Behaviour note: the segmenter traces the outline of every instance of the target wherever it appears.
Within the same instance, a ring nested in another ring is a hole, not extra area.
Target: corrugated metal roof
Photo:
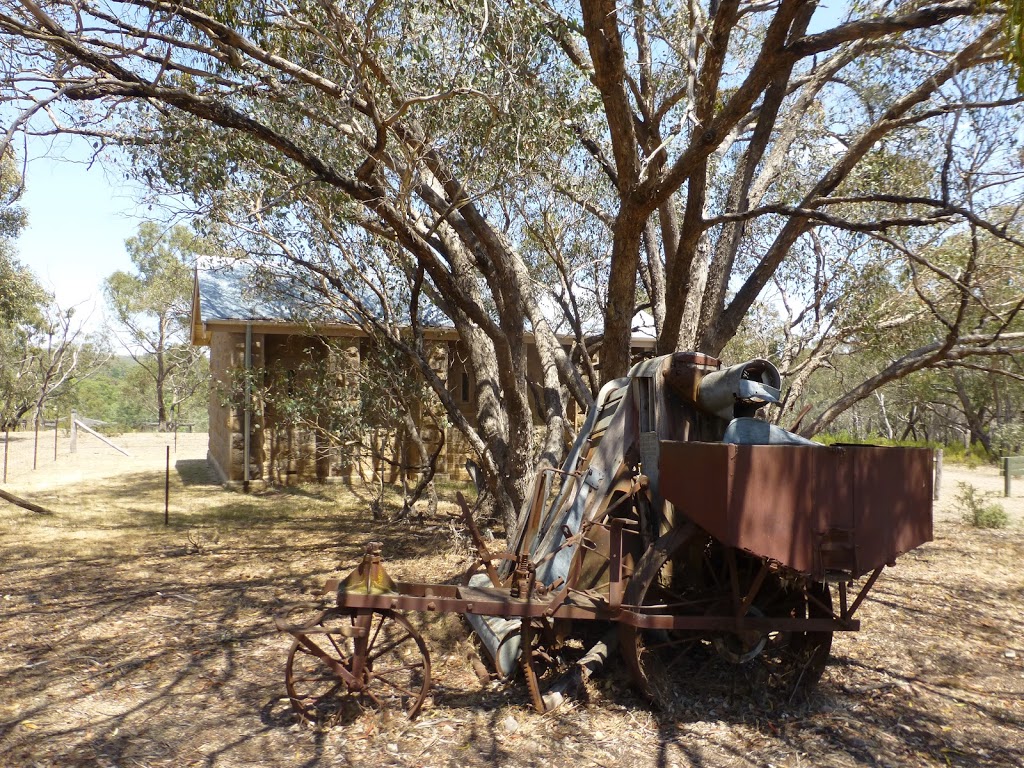
[[[282,276],[257,273],[248,265],[242,262],[208,262],[197,266],[199,308],[202,321],[270,322],[304,324],[354,324],[354,316],[336,307],[330,307],[317,300],[317,296],[298,281]]]
[[[198,317],[193,317],[194,327],[211,322],[257,323],[261,322],[306,325],[321,327],[358,325],[354,312],[325,304],[317,292],[298,279],[258,272],[245,262],[206,258],[197,263],[196,285]],[[648,312],[640,311],[633,317],[632,340],[634,346],[648,347],[656,338],[653,318]],[[427,327],[445,329],[454,325],[433,305],[421,303],[421,323]],[[604,329],[600,318],[594,318],[587,325],[585,333],[597,335]],[[553,301],[541,300],[546,316],[557,318],[560,312]],[[379,306],[372,294],[363,301],[369,308]],[[556,333],[566,331],[553,322]]]

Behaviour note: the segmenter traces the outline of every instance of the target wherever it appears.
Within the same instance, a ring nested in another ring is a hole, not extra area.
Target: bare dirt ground
[[[435,686],[418,721],[367,713],[347,727],[321,731],[295,724],[284,695],[283,668],[290,641],[274,630],[273,613],[308,596],[326,577],[347,573],[370,538],[383,539],[389,572],[399,579],[443,580],[465,565],[465,541],[443,516],[420,525],[374,523],[361,490],[329,486],[245,496],[215,486],[204,466],[206,435],[181,435],[172,460],[169,527],[163,525],[165,435],[115,437],[132,456],[126,458],[85,436],[72,457],[62,436],[53,462],[53,432],[41,439],[37,470],[31,471],[31,435],[12,436],[7,490],[53,509],[54,516],[37,515],[0,501],[0,766],[298,766],[331,765],[444,766],[1024,766],[1024,480],[1004,504],[1013,521],[1009,529],[988,532],[963,525],[952,503],[959,481],[1001,494],[1002,482],[995,470],[946,467],[933,541],[889,568],[860,612],[862,632],[837,634],[829,666],[817,690],[805,698],[761,695],[742,683],[683,691],[668,711],[655,711],[633,694],[618,664],[589,686],[589,698],[541,716],[530,712],[522,686],[481,685],[466,658],[472,647],[460,618],[413,616],[431,648]]]

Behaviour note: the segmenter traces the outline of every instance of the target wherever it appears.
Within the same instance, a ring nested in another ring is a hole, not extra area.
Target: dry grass
[[[1019,498],[1007,507],[1017,522],[1005,531],[978,531],[963,526],[944,501],[939,510],[935,542],[904,558],[887,573],[862,611],[863,632],[837,636],[830,665],[817,692],[802,702],[751,695],[741,683],[682,693],[671,713],[653,711],[634,696],[616,667],[591,686],[589,700],[540,716],[531,713],[520,686],[482,688],[465,658],[472,646],[458,617],[413,617],[425,630],[434,666],[435,690],[418,722],[367,714],[350,726],[322,732],[295,725],[284,698],[283,668],[289,642],[273,629],[272,614],[295,602],[314,603],[308,593],[325,578],[349,570],[370,538],[384,539],[388,570],[404,579],[441,580],[461,568],[464,552],[444,517],[421,525],[386,525],[369,519],[367,498],[339,486],[246,496],[213,486],[204,469],[205,436],[181,436],[172,471],[171,526],[163,526],[164,441],[157,435],[119,437],[134,457],[128,461],[104,448],[51,462],[34,473],[23,468],[7,489],[55,509],[55,517],[37,516],[6,504],[0,505],[0,766],[480,765],[727,766],[1024,766],[1024,548]],[[962,475],[947,467],[946,498]],[[992,478],[970,476],[980,488]]]

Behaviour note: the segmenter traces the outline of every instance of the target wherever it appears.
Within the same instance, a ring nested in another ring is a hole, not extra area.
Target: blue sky
[[[134,234],[145,210],[139,209],[133,198],[131,188],[118,181],[111,172],[96,164],[89,168],[81,159],[87,156],[82,146],[65,143],[51,148],[48,156],[40,156],[47,146],[38,143],[30,147],[25,177],[26,187],[22,203],[28,214],[28,224],[18,241],[17,248],[20,260],[31,268],[45,288],[54,293],[62,308],[77,306],[76,314],[82,318],[88,317],[88,327],[94,331],[102,322],[102,282],[112,272],[132,268],[123,242]]]

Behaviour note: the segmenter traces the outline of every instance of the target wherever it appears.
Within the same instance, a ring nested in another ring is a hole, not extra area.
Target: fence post
[[[170,471],[170,444],[166,448],[165,490],[165,526],[169,526],[169,493]]]
[[[33,470],[36,470],[37,466],[39,435],[39,431],[40,415],[37,409],[34,427],[34,439],[33,462]]]
[[[1011,461],[1010,457],[1004,457],[1003,460],[1004,484],[1004,497],[1010,497],[1011,493]]]
[[[4,461],[3,468],[3,481],[5,485],[7,482],[8,459],[9,441],[9,436],[10,432],[9,427],[5,427]]]
[[[58,461],[58,441],[59,419],[59,411],[55,410],[54,431],[54,462]]]
[[[71,413],[71,434],[69,451],[72,455],[77,452],[77,436],[78,432],[77,421],[77,412],[73,410]]]
[[[933,493],[933,500],[939,500],[942,477],[943,465],[943,448],[938,448],[935,454],[935,457]]]

